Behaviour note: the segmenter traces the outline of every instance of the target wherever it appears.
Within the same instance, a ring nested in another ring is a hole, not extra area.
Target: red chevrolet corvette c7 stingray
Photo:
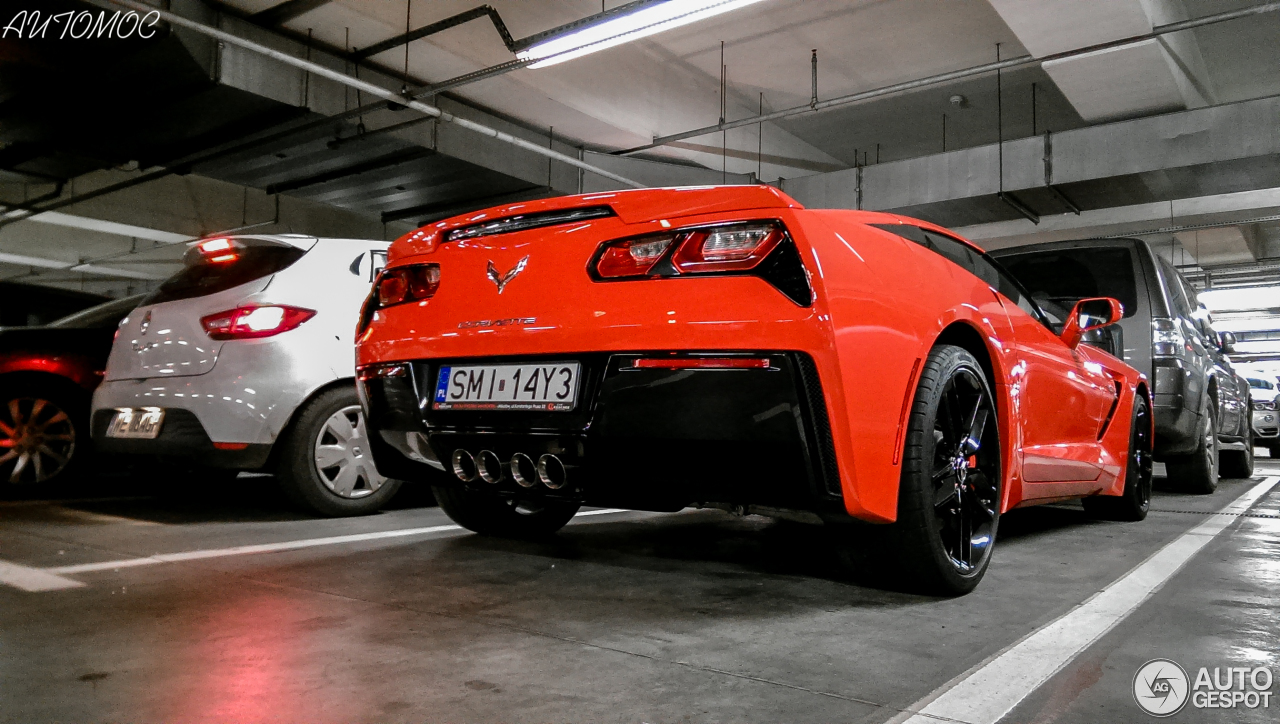
[[[1078,497],[1105,518],[1143,519],[1150,501],[1152,429],[1148,382],[1136,369],[1082,341],[1121,317],[1120,303],[1107,299],[1083,300],[1067,319],[1049,319],[1019,285],[977,247],[932,224],[885,213],[806,209],[775,188],[754,186],[660,189],[589,194],[507,205],[427,225],[395,241],[362,315],[357,352],[358,379],[376,464],[385,475],[431,481],[443,510],[465,528],[491,535],[528,536],[557,531],[583,504],[669,512],[695,504],[827,523],[854,552],[890,564],[913,588],[953,594],[971,591],[987,569],[1000,515],[1011,508]]]

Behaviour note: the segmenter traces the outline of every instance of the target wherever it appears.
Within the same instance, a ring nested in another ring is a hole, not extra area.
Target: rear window
[[[1123,304],[1125,318],[1133,316],[1137,310],[1137,292],[1131,251],[1125,247],[1102,247],[1000,255],[999,260],[1003,267],[1027,289],[1035,302],[1053,316],[1065,319],[1076,302],[1084,298],[1099,297],[1113,297]]]
[[[184,257],[184,268],[165,281],[142,302],[147,305],[198,297],[217,293],[267,276],[285,269],[307,253],[293,246],[267,240],[239,238],[232,240],[232,248],[215,252],[202,251],[203,244],[193,246]]]

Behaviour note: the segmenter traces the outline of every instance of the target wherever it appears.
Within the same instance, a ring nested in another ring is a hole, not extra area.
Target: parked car
[[[1232,332],[1213,332],[1211,314],[1201,305],[1200,311],[1210,335],[1211,344],[1209,351],[1214,364],[1213,371],[1217,388],[1230,391],[1219,396],[1228,400],[1227,404],[1239,409],[1241,424],[1232,437],[1219,443],[1223,448],[1219,454],[1221,463],[1220,473],[1229,477],[1249,477],[1253,475],[1255,442],[1252,421],[1251,393],[1248,381],[1233,365],[1228,356],[1235,352],[1236,337]]]
[[[385,259],[386,242],[281,235],[216,238],[194,244],[184,258],[184,268],[157,288],[123,322],[93,403],[93,438],[105,452],[156,457],[234,471],[271,470],[292,500],[321,515],[354,515],[376,511],[394,494],[400,483],[380,475],[372,462],[353,382],[353,330],[373,275]]]
[[[357,346],[358,378],[378,467],[391,476],[432,481],[439,504],[454,521],[483,535],[534,536],[557,531],[583,504],[670,511],[697,504],[832,524],[855,556],[860,550],[917,588],[956,595],[973,589],[987,568],[1001,513],[1013,507],[1077,497],[1103,516],[1138,521],[1150,505],[1151,427],[1147,381],[1140,373],[1109,354],[1077,346],[1082,333],[1120,318],[1118,301],[1082,300],[1057,334],[1024,290],[975,246],[934,225],[886,214],[805,209],[775,188],[654,189],[560,198],[499,207],[429,225],[396,241],[362,316]]]
[[[991,254],[1027,288],[1040,306],[1060,316],[1080,299],[1106,295],[1121,300],[1125,314],[1111,335],[1118,335],[1125,361],[1147,374],[1154,383],[1155,459],[1165,461],[1169,479],[1191,493],[1209,493],[1216,489],[1220,472],[1229,477],[1249,477],[1253,467],[1248,395],[1221,353],[1221,343],[1191,286],[1173,266],[1142,240],[1113,238],[1055,242],[999,250]]]
[[[88,421],[91,392],[100,382],[118,322],[141,301],[141,295],[107,302],[75,313],[44,326],[0,329],[0,479],[12,483],[47,483],[72,476],[82,466],[91,449]]]
[[[111,298],[98,294],[16,282],[0,282],[0,328],[45,326],[57,320],[83,310],[110,302]]]
[[[1269,448],[1271,458],[1280,458],[1280,422],[1278,422],[1277,406],[1276,402],[1278,393],[1276,383],[1263,377],[1249,376],[1247,380],[1250,387],[1253,432],[1256,445]]]

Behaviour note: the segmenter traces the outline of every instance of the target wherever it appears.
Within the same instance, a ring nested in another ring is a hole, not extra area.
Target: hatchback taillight
[[[283,305],[247,305],[200,318],[202,326],[210,338],[216,340],[254,339],[273,336],[296,328],[317,314],[314,310]]]
[[[436,263],[398,267],[385,270],[378,280],[377,287],[378,302],[382,308],[408,302],[428,299],[434,296],[439,287],[441,278],[440,266]]]

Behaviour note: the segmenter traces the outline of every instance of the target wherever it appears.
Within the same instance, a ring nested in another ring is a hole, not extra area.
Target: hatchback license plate
[[[106,432],[107,437],[116,438],[153,439],[158,436],[164,417],[164,409],[155,407],[145,407],[141,408],[118,408]]]
[[[431,408],[437,410],[569,411],[575,408],[581,364],[574,362],[544,364],[441,366]]]

